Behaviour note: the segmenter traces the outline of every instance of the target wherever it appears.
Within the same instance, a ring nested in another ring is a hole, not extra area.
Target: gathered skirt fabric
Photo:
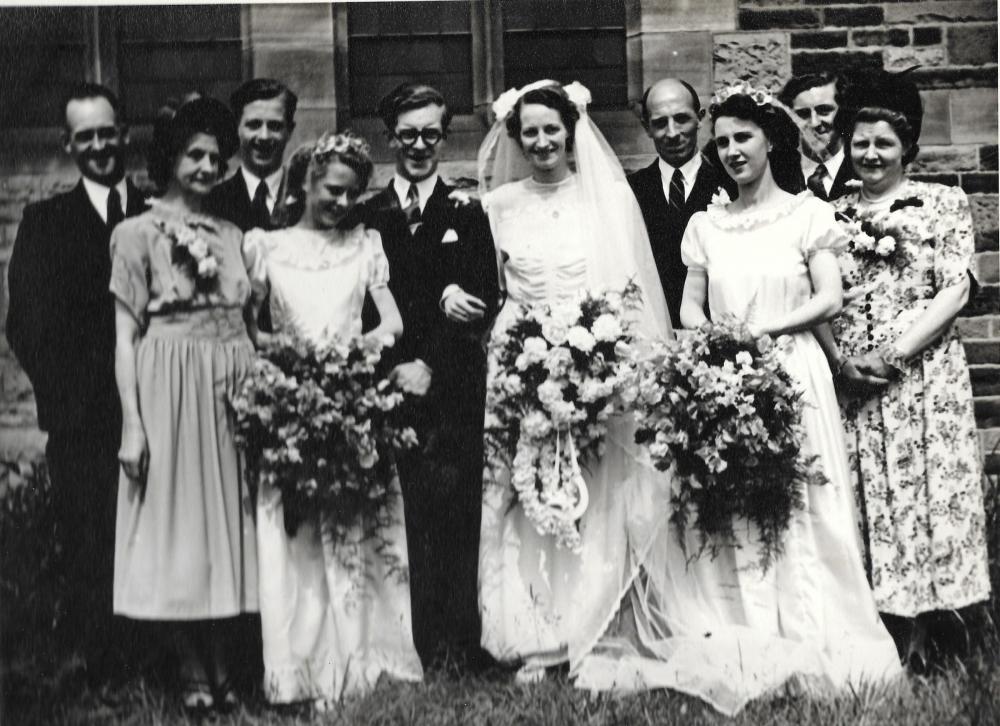
[[[257,610],[257,574],[256,539],[251,496],[244,475],[241,456],[236,447],[228,401],[251,366],[254,353],[236,309],[200,311],[179,323],[154,319],[136,349],[136,371],[139,405],[149,450],[148,474],[143,482],[131,481],[121,473],[117,510],[114,588],[114,613],[138,619],[193,620],[228,617]]]
[[[415,682],[422,680],[422,665],[413,644],[407,546],[404,526],[402,498],[397,478],[387,524],[382,533],[383,541],[361,538],[360,528],[339,543],[315,521],[301,523],[293,536],[286,532],[280,490],[263,484],[258,503],[258,538],[261,571],[260,596],[266,698],[274,704],[316,699],[333,700],[368,693],[383,674],[396,680]]]

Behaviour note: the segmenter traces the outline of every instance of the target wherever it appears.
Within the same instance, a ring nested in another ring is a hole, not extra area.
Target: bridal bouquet
[[[714,557],[721,545],[735,545],[734,518],[744,518],[759,528],[761,550],[760,565],[766,570],[782,549],[782,538],[795,509],[803,506],[803,486],[822,482],[822,475],[813,472],[813,458],[802,456],[801,394],[780,361],[778,347],[767,335],[753,340],[743,323],[729,320],[707,324],[670,345],[663,345],[639,362],[636,442],[647,446],[654,465],[663,471],[675,466],[677,479],[672,497],[672,520],[682,537],[691,517],[702,538],[698,556],[707,548]]]
[[[577,553],[582,544],[576,522],[587,509],[588,493],[580,468],[580,459],[600,456],[609,417],[621,411],[634,368],[630,346],[633,339],[632,327],[625,313],[639,303],[640,291],[632,282],[621,292],[582,295],[578,300],[550,306],[522,307],[513,323],[494,340],[495,373],[487,391],[486,450],[488,463],[494,472],[507,468],[517,501],[540,534],[555,536],[559,545]]]
[[[381,354],[379,347],[356,339],[321,348],[289,335],[277,335],[260,355],[231,403],[236,415],[236,441],[247,453],[250,466],[260,480],[280,489],[287,532],[292,536],[301,522],[316,515],[323,526],[329,528],[338,543],[343,541],[349,530],[360,524],[364,537],[378,537],[380,528],[386,524],[386,505],[394,494],[390,486],[395,474],[393,453],[416,445],[415,432],[401,423],[399,414],[404,395],[375,373]]]

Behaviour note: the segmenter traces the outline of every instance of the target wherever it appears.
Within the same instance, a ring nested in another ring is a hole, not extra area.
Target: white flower
[[[742,367],[751,367],[753,363],[753,359],[750,353],[746,351],[741,351],[737,354],[735,359],[736,363]]]
[[[545,359],[544,364],[551,377],[563,376],[567,370],[573,364],[572,355],[569,349],[561,345],[551,348],[547,353]]]
[[[855,245],[857,249],[864,251],[874,251],[876,244],[876,240],[870,235],[864,232],[859,232],[855,237]]]
[[[201,260],[207,257],[209,253],[209,248],[207,242],[200,237],[195,236],[187,246],[190,253],[195,260]]]
[[[564,400],[561,386],[550,378],[540,385],[537,390],[538,400],[548,407],[555,402]]]
[[[211,278],[216,276],[218,272],[218,264],[215,258],[211,256],[199,259],[197,271],[199,276],[203,278]]]
[[[523,353],[528,359],[529,363],[541,362],[545,360],[549,347],[545,340],[536,336],[530,336],[524,340],[523,347]]]
[[[609,394],[610,386],[597,380],[591,379],[584,382],[579,391],[580,400],[585,403],[591,403]]]
[[[542,334],[547,341],[555,346],[560,346],[566,342],[569,325],[560,319],[552,317],[548,317],[541,324]]]
[[[887,235],[880,238],[877,242],[875,248],[875,253],[882,257],[887,257],[895,251],[896,247],[896,242],[894,238],[888,235]]]
[[[569,329],[567,336],[567,342],[576,349],[586,353],[591,351],[596,343],[594,336],[582,326],[576,325]]]
[[[622,333],[622,329],[621,325],[616,317],[607,313],[599,316],[594,322],[592,329],[592,333],[597,340],[603,342],[609,342],[617,339]]]

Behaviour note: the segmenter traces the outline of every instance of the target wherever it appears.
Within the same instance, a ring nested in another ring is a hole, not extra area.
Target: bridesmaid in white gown
[[[637,322],[643,334],[661,337],[669,335],[669,319],[642,219],[619,164],[585,113],[590,94],[578,83],[564,88],[548,80],[503,95],[493,107],[498,119],[480,152],[481,187],[488,166],[494,190],[483,196],[501,263],[507,298],[494,327],[494,338],[510,324],[520,304],[551,303],[574,298],[582,291],[622,290],[630,278],[641,286],[645,301]],[[591,501],[579,524],[583,550],[578,554],[557,547],[553,537],[540,535],[513,500],[508,471],[485,470],[479,580],[483,647],[501,662],[523,663],[518,679],[529,682],[544,677],[545,667],[568,661],[572,669],[602,635],[634,578],[653,527],[649,519],[655,508],[631,505],[664,483],[665,476],[638,460],[629,421],[612,422],[601,460],[582,463]],[[574,154],[576,172],[570,169],[569,152]],[[496,374],[496,362],[491,360],[490,376]]]
[[[781,171],[798,167],[797,136],[785,115],[769,104],[738,93],[711,107],[714,138],[726,170],[740,186],[737,202],[717,202],[691,219],[682,242],[682,258],[689,269],[680,314],[685,327],[694,328],[706,322],[703,305],[707,296],[712,315],[732,314],[747,320],[754,335],[788,336],[783,361],[803,390],[804,454],[816,456],[828,483],[806,488],[804,510],[796,512],[784,540],[784,553],[765,573],[753,565],[759,557],[758,543],[748,534],[737,547],[687,563],[675,527],[668,528],[645,564],[644,592],[635,601],[641,648],[628,658],[594,657],[580,681],[592,687],[623,688],[669,687],[701,697],[728,715],[739,711],[747,701],[786,684],[828,694],[866,683],[881,683],[902,671],[893,641],[882,624],[863,569],[842,425],[828,365],[811,329],[839,312],[842,296],[836,252],[848,242],[834,220],[833,208],[807,192],[789,193]],[[687,531],[687,552],[697,551],[697,532]]]
[[[319,709],[346,696],[362,694],[373,687],[382,673],[400,680],[421,681],[422,667],[413,644],[402,497],[397,480],[384,551],[376,551],[375,541],[356,539],[336,546],[314,521],[302,523],[293,537],[286,534],[280,492],[263,485],[258,498],[258,539],[261,613],[266,696],[273,704],[313,699]],[[301,217],[293,227],[272,232],[249,231],[244,240],[244,257],[257,305],[268,290],[275,330],[291,331],[320,345],[361,335],[361,309],[367,291],[375,301],[382,322],[367,335],[389,340],[403,332],[399,311],[386,285],[390,275],[378,232],[350,221],[351,211],[373,172],[366,142],[350,134],[325,134],[315,145],[297,151],[289,164],[289,190],[303,193]],[[253,331],[257,343],[266,345],[266,334]]]

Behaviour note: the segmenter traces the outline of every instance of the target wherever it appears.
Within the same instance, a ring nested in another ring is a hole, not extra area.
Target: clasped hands
[[[884,387],[888,384],[895,371],[892,367],[887,364],[877,352],[871,352],[866,354],[847,357],[840,366],[839,375],[846,382],[849,392],[861,395],[867,394]]]
[[[452,321],[465,323],[481,319],[485,316],[486,306],[481,299],[468,293],[458,286],[454,287],[442,300],[441,306],[447,318]]]

